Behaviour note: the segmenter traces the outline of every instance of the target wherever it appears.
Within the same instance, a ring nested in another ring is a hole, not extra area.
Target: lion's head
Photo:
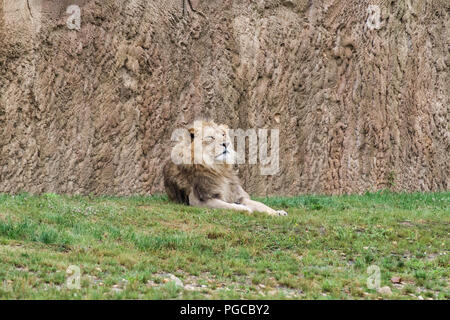
[[[235,152],[233,148],[233,144],[229,134],[229,128],[225,125],[219,125],[211,121],[199,120],[188,126],[185,131],[180,131],[177,137],[182,136],[182,141],[178,138],[178,142],[172,151],[172,160],[177,164],[197,164],[213,168],[217,166],[231,164],[235,162]]]

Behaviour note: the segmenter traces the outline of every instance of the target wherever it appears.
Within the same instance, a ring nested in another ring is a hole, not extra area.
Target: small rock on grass
[[[159,277],[163,278],[163,282],[166,283],[173,281],[174,282],[176,286],[183,287],[184,287],[183,282],[177,277],[172,274],[160,274]]]
[[[402,281],[401,277],[393,277],[390,279],[392,283],[400,284]]]
[[[189,284],[185,286],[184,285],[184,289],[189,291],[193,291],[197,290],[197,287],[196,287],[192,285]]]
[[[389,286],[385,286],[380,288],[376,291],[379,293],[383,295],[388,295],[388,296],[392,295],[392,291],[390,287]]]

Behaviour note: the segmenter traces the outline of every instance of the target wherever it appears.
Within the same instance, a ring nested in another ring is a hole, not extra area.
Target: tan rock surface
[[[412,191],[446,190],[450,189],[449,78],[449,56],[450,4],[447,0],[399,1],[329,0],[262,1],[192,0],[194,7],[204,13],[206,18],[191,12],[183,18],[180,0],[3,0],[0,4],[0,192],[46,192],[94,194],[143,194],[163,192],[161,169],[170,151],[168,142],[174,129],[200,115],[207,115],[234,128],[280,128],[280,173],[273,176],[260,176],[258,166],[245,165],[240,168],[242,180],[249,193],[289,195],[308,193],[342,194],[378,190],[384,188]],[[66,9],[72,3],[81,7],[81,31],[69,30]],[[379,26],[367,10],[371,4],[378,4],[381,11]]]

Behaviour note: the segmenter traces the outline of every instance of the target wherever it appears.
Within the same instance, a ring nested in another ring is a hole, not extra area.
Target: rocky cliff
[[[245,186],[254,195],[291,195],[305,193],[343,194],[384,189],[414,191],[446,190],[450,189],[450,117],[449,90],[450,2],[446,0],[409,0],[387,1],[347,0],[242,0],[192,0],[193,7],[203,14],[189,10],[183,17],[182,0],[3,0],[0,4],[0,192],[126,194],[143,194],[163,192],[161,172],[163,161],[170,154],[169,141],[174,129],[202,115],[209,116],[234,128],[278,128],[280,132],[280,172],[271,176],[260,176],[257,165],[242,165],[239,170]],[[77,28],[77,10],[67,10],[71,4],[80,7],[80,28]]]

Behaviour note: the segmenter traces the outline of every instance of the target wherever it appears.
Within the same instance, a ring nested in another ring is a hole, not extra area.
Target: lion
[[[228,125],[219,125],[209,120],[194,121],[184,132],[182,139],[172,150],[171,158],[166,163],[163,170],[165,188],[170,200],[179,203],[197,207],[217,209],[224,209],[251,212],[262,212],[274,216],[286,216],[287,212],[280,210],[275,210],[258,201],[251,200],[248,194],[242,187],[236,172],[232,165],[236,155],[230,138]]]

